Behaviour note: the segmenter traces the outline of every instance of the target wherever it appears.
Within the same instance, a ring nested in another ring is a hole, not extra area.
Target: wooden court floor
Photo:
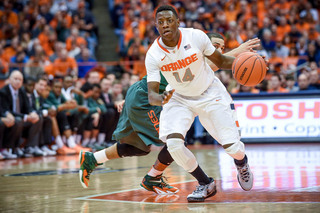
[[[142,179],[156,158],[158,151],[154,151],[147,156],[127,158],[110,161],[99,167],[91,176],[90,186],[87,190],[82,188],[79,182],[78,171],[79,165],[78,156],[66,156],[42,157],[25,159],[0,161],[0,212],[83,212],[87,213],[98,212],[126,213],[145,212],[193,212],[197,213],[210,212],[239,212],[243,213],[262,212],[308,212],[313,213],[320,212],[320,143],[284,144],[263,144],[257,145],[247,144],[246,148],[251,168],[254,174],[254,188],[248,192],[244,191],[239,187],[236,176],[236,171],[232,159],[218,146],[211,145],[191,147],[203,169],[218,182],[218,192],[215,196],[208,199],[203,203],[186,203],[186,196],[195,189],[196,183],[191,175],[185,172],[174,163],[165,172],[168,182],[180,188],[179,192],[175,195],[158,195],[141,189],[139,185]]]

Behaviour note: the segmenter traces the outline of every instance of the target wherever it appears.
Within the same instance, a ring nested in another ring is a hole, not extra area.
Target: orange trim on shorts
[[[155,129],[158,133],[159,135],[159,119],[157,117],[155,112],[153,111],[155,110],[150,110],[147,114],[149,115],[147,116],[151,119],[150,120],[152,123]]]
[[[237,127],[239,127],[240,126],[238,121],[236,120],[235,122]]]

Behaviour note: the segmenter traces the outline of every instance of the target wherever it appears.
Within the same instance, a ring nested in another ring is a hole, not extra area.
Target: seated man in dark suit
[[[1,103],[2,107],[7,110],[14,115],[14,117],[22,120],[23,124],[23,129],[27,134],[27,140],[25,146],[27,151],[26,152],[30,154],[39,154],[43,152],[34,152],[39,150],[32,149],[39,144],[41,129],[42,124],[37,113],[32,111],[29,102],[27,95],[24,89],[22,89],[23,77],[22,73],[16,70],[11,73],[9,80],[9,84],[3,87],[0,92],[2,100]],[[11,144],[6,140],[4,144],[8,149],[18,148],[20,144],[19,145],[19,141]]]
[[[20,137],[22,131],[23,123],[20,121],[16,121],[14,117],[11,113],[7,111],[2,108],[1,103],[0,106],[0,155],[0,160],[7,159],[12,159],[17,158],[17,155],[13,154],[11,149],[9,152],[3,144],[5,140],[8,144],[16,144]],[[2,102],[1,97],[0,95],[0,103]]]

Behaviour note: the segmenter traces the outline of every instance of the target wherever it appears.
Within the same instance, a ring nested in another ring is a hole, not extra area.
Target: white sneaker
[[[18,156],[16,154],[12,154],[12,149],[4,149],[1,153],[5,158],[6,159],[16,159]]]
[[[55,151],[58,150],[59,147],[55,144],[54,144],[52,145],[51,146],[51,150]]]
[[[210,178],[211,180],[211,182],[209,184],[205,185],[201,185],[197,186],[195,191],[193,191],[191,195],[190,193],[187,197],[188,202],[202,202],[207,198],[215,195],[217,191],[216,189],[216,185],[214,180],[212,179],[214,178]]]
[[[236,165],[237,169],[238,172],[237,177],[239,184],[243,190],[248,191],[253,187],[253,173],[252,173],[248,164],[247,162],[243,167],[240,167]]]
[[[6,157],[2,155],[0,151],[0,160],[4,160],[5,158]]]
[[[38,146],[34,146],[36,147],[33,147],[33,152],[34,150],[33,155],[36,156],[46,156],[46,153],[41,150]]]
[[[41,150],[45,153],[47,154],[45,155],[52,156],[56,155],[56,151],[49,149],[49,147],[45,145],[41,147]]]

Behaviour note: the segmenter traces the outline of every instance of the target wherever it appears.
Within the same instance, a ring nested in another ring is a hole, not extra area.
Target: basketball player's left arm
[[[215,64],[218,68],[223,69],[230,69],[231,71],[233,60],[234,62],[235,57],[229,56],[224,55],[219,52],[220,51],[215,50],[213,54],[209,56],[206,57]]]

